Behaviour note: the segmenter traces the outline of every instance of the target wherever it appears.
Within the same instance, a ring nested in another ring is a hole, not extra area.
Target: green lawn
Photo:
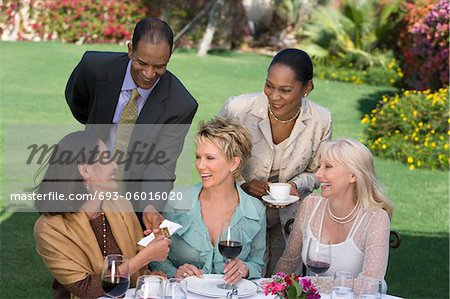
[[[408,167],[396,161],[375,158],[377,170],[389,196],[395,204],[395,212],[391,227],[402,233],[402,244],[399,249],[391,250],[387,278],[389,293],[407,298],[449,298],[449,234],[448,173],[425,170],[408,171]],[[53,43],[11,43],[1,42],[0,47],[0,101],[0,125],[0,143],[4,142],[4,128],[10,125],[26,124],[30,125],[45,124],[57,126],[63,124],[75,124],[64,99],[64,89],[67,78],[84,51],[88,49],[122,51],[126,46],[96,45],[78,45]],[[193,127],[196,128],[198,121],[209,118],[216,114],[227,97],[247,92],[256,92],[262,90],[266,71],[270,58],[253,54],[225,53],[200,59],[192,52],[180,52],[174,54],[169,67],[181,80],[200,104]],[[0,215],[0,284],[1,296],[7,298],[20,298],[27,297],[48,298],[52,296],[51,277],[35,252],[32,231],[37,213],[8,213],[3,211]],[[379,87],[315,80],[315,88],[309,97],[329,109],[333,115],[334,137],[348,137],[362,138],[363,127],[359,121],[362,115],[373,107],[380,93],[393,91],[388,87]],[[0,165],[4,165],[7,158],[1,150]],[[4,170],[2,166],[0,182],[5,183]],[[0,192],[4,190],[6,184],[0,184]]]

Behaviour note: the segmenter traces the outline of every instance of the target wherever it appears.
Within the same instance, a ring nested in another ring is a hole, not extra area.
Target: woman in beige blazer
[[[250,195],[260,198],[267,193],[271,182],[287,182],[292,185],[291,194],[299,196],[303,198],[319,185],[314,173],[317,168],[315,158],[317,151],[322,143],[331,139],[332,131],[332,123],[330,111],[305,98],[313,90],[313,68],[311,60],[307,53],[298,49],[285,49],[278,53],[273,59],[269,67],[264,89],[264,93],[246,94],[230,98],[224,105],[219,116],[236,119],[251,131],[253,146],[252,157],[244,169],[243,174],[245,181],[241,186]],[[266,259],[267,263],[266,276],[271,275],[278,260],[282,253],[285,246],[284,226],[289,219],[294,218],[298,207],[298,202],[282,209],[277,206],[269,206],[267,213],[268,222]]]

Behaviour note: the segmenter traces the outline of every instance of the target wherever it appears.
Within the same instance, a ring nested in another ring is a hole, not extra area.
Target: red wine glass
[[[124,295],[128,289],[130,282],[129,267],[128,260],[121,255],[117,254],[112,254],[106,256],[104,260],[102,272],[102,287],[106,294],[113,298],[117,298]]]
[[[230,224],[223,224],[222,227],[221,234],[218,246],[219,251],[224,258],[224,263],[228,263],[231,260],[235,258],[241,253],[242,249],[242,234],[240,226],[238,225],[231,226]],[[223,283],[216,286],[222,289],[228,290],[237,288],[233,284]]]
[[[306,262],[307,267],[311,272],[315,273],[317,278],[320,274],[324,273],[329,269],[331,262],[331,247],[330,243],[321,243],[311,238],[308,246]]]

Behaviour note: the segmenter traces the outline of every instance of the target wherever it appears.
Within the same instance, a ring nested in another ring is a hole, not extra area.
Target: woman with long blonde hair
[[[312,194],[303,201],[297,213],[292,232],[285,250],[277,265],[277,270],[289,273],[294,272],[300,264],[306,263],[307,250],[309,242],[319,242],[320,246],[331,245],[331,261],[329,269],[323,275],[332,275],[337,271],[345,271],[352,272],[358,278],[364,277],[383,280],[387,269],[389,246],[390,220],[392,216],[393,208],[389,200],[384,196],[376,175],[371,153],[362,143],[350,138],[344,138],[324,143],[318,152],[319,168],[316,175],[321,185],[321,194]]]

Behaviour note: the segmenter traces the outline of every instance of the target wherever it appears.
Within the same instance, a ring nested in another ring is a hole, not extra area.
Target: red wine
[[[329,263],[318,261],[308,261],[307,263],[307,267],[313,272],[317,274],[320,274],[325,272],[329,269],[330,265]]]
[[[220,241],[218,247],[219,247],[219,251],[222,255],[223,256],[229,259],[233,259],[239,255],[242,249],[242,244],[241,242],[233,241]]]
[[[109,295],[113,297],[117,297],[121,296],[125,294],[129,286],[129,278],[127,277],[117,276],[113,277],[109,276],[105,276],[102,280],[102,287],[105,292]]]

